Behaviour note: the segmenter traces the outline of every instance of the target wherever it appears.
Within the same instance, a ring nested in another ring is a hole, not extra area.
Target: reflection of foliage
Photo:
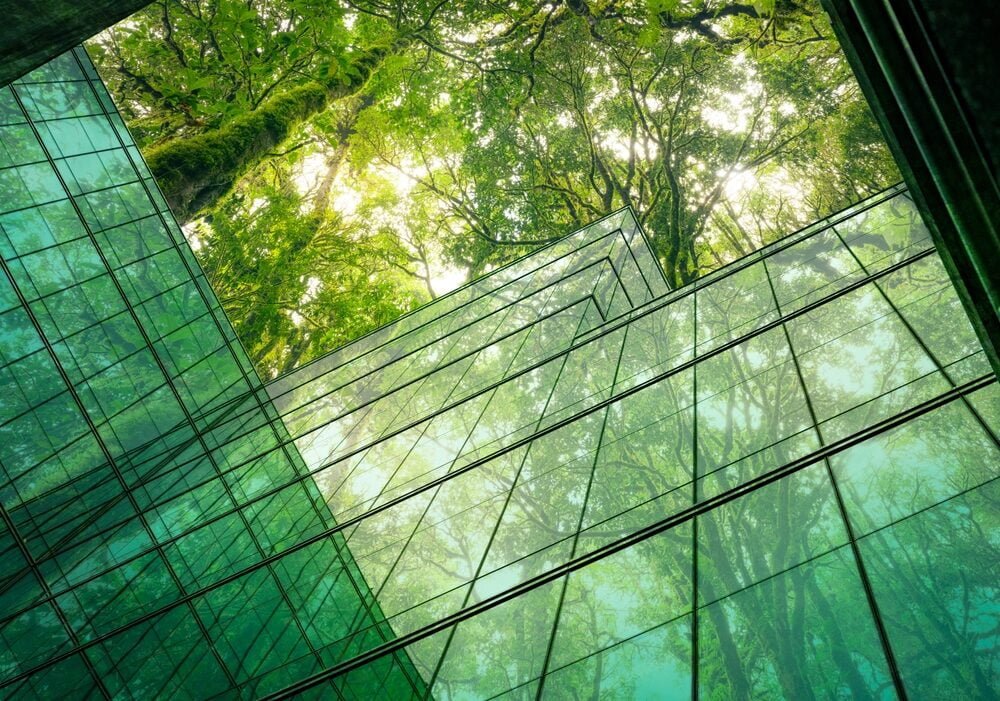
[[[214,225],[247,209],[216,205],[231,192],[251,202],[268,196],[260,182],[293,184],[315,209],[329,207],[368,231],[394,231],[407,254],[402,262],[434,294],[433,270],[456,269],[476,275],[628,203],[635,209],[669,278],[679,284],[893,181],[895,169],[817,3],[809,0],[770,3],[579,1],[560,3],[447,3],[412,0],[289,3],[285,0],[161,0],[101,37],[91,49],[182,219],[211,212]],[[259,340],[240,329],[249,346],[269,347],[282,339]],[[285,206],[288,223],[274,226],[296,229],[298,210]],[[318,344],[299,358],[305,360],[321,348]],[[253,265],[226,273],[246,275]],[[216,280],[222,286],[254,283]]]
[[[997,387],[986,396],[960,400],[739,498],[468,621],[408,650],[438,698],[483,698],[520,684],[532,697],[545,670],[543,698],[636,698],[645,694],[690,699],[693,605],[697,602],[699,696],[714,699],[880,699],[894,696],[893,681],[859,568],[871,585],[894,656],[912,698],[990,698],[990,665],[996,650],[996,444],[969,407],[990,418]],[[436,489],[369,518],[348,543],[397,631],[408,631],[692,505],[694,499],[718,495],[847,435],[945,391],[948,377],[977,377],[988,371],[970,326],[954,324],[961,306],[937,258],[929,255],[861,287],[736,346],[484,464]],[[630,324],[626,332],[609,333],[484,397],[439,414],[417,431],[384,442],[368,453],[364,468],[320,482],[336,515],[352,512],[380,491],[383,502],[483,454],[488,439],[492,451],[559,416],[563,416],[690,358],[695,332],[702,352],[775,318],[776,306],[787,312],[930,246],[927,233],[902,195],[767,258],[696,292]],[[420,393],[428,412],[470,391],[463,372],[435,374]],[[481,382],[500,377],[524,361],[496,348],[473,361]],[[550,351],[570,343],[562,327],[537,324],[531,332]],[[475,349],[478,337],[472,330],[441,345]],[[371,413],[380,417],[400,404],[390,396]]]

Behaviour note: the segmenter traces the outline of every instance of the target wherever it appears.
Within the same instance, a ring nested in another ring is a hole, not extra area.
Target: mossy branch
[[[293,88],[274,96],[255,110],[240,116],[212,131],[186,138],[179,138],[157,147],[146,154],[146,160],[177,219],[182,222],[190,221],[200,212],[209,208],[230,191],[238,179],[270,152],[287,140],[297,126],[325,109],[332,101],[357,93],[388,52],[386,48],[359,53],[347,66],[338,69],[317,81]]]

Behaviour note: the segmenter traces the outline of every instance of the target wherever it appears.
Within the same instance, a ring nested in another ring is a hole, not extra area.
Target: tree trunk
[[[231,190],[236,181],[267,154],[286,140],[299,125],[325,109],[332,101],[355,94],[363,87],[370,75],[392,49],[380,48],[358,53],[347,70],[341,70],[331,77],[294,88],[273,97],[255,110],[242,115],[213,131],[188,138],[176,139],[153,149],[146,156],[147,162],[176,218],[183,223],[191,220],[200,212],[209,208]],[[393,48],[403,48],[401,43]]]
[[[326,158],[326,171],[314,196],[312,209],[314,217],[321,219],[325,216],[332,187],[347,155],[348,147],[348,141],[355,132],[358,117],[363,110],[373,104],[374,98],[369,94],[364,94],[352,100],[349,107],[337,126],[336,133],[337,142],[333,152]]]

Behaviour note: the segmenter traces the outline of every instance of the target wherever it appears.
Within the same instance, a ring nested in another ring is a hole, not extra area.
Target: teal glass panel
[[[699,699],[801,699],[805,698],[864,699],[896,699],[889,670],[849,549],[844,547],[738,592],[699,610]]]

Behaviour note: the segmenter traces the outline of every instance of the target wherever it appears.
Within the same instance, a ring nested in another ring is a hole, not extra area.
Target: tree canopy
[[[226,307],[263,373],[275,375],[390,319],[429,298],[622,206],[634,208],[671,283],[679,285],[899,179],[894,165],[817,0],[724,3],[711,0],[565,0],[486,2],[447,0],[159,0],[91,42],[92,54]]]

